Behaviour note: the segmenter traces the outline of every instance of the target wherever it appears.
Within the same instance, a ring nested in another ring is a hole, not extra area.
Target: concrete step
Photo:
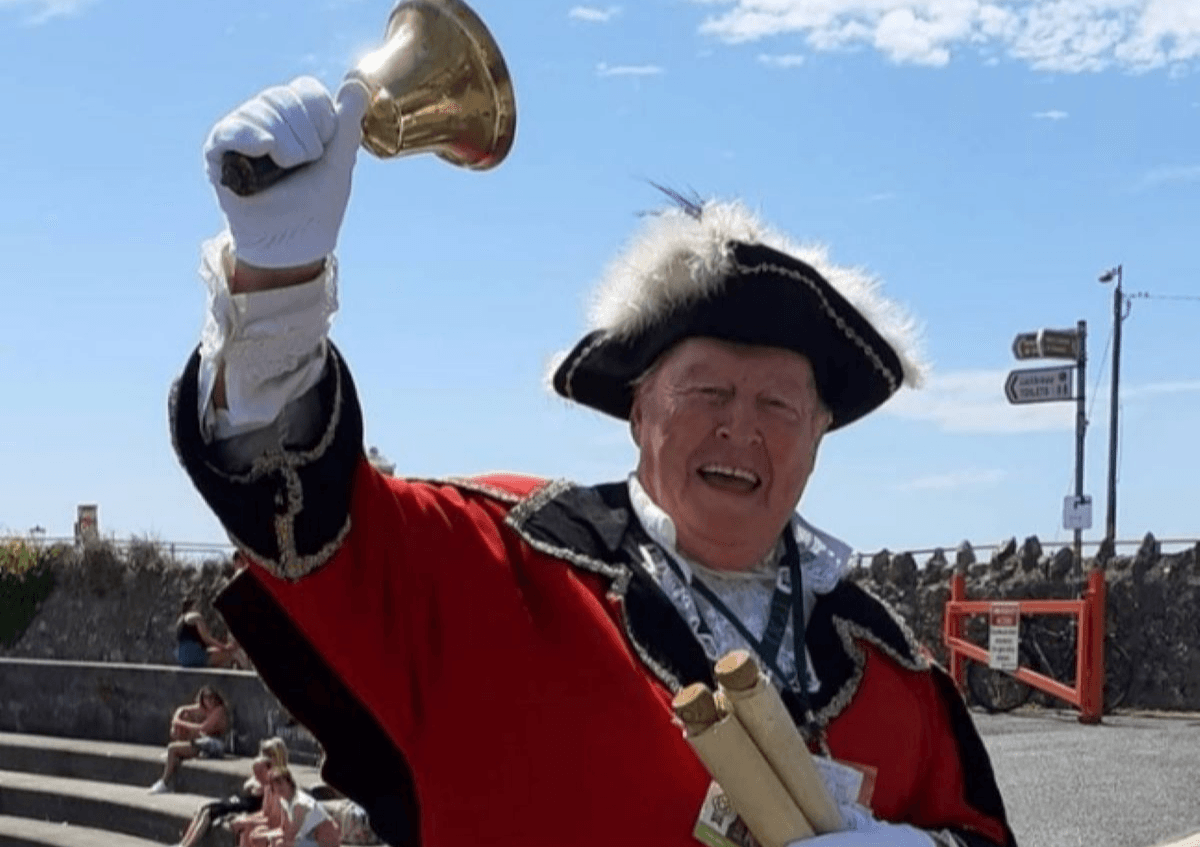
[[[135,744],[17,733],[0,733],[0,770],[24,772],[107,782],[148,788],[162,773],[164,747]],[[175,787],[179,792],[218,798],[236,794],[251,771],[249,758],[226,757],[221,759],[192,759],[185,761],[176,774]],[[293,764],[291,768],[299,784],[306,787],[319,784],[316,767]]]
[[[107,830],[167,844],[176,844],[198,807],[212,798],[190,793],[149,794],[145,787],[92,780],[12,771],[0,771],[0,814]]]
[[[0,733],[0,847],[35,845],[42,847],[80,847],[112,843],[114,847],[141,847],[145,844],[176,844],[197,810],[206,802],[236,793],[250,773],[249,758],[195,759],[186,761],[177,773],[174,792],[153,796],[146,790],[161,775],[163,747],[16,733]],[[310,765],[292,765],[298,784],[323,794],[317,769]],[[215,828],[200,842],[199,847],[228,847],[232,843],[227,829]]]
[[[117,833],[109,830],[63,824],[0,814],[0,847],[162,847],[160,842]]]

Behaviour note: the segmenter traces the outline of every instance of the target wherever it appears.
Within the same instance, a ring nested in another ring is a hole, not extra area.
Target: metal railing
[[[157,548],[165,555],[173,558],[190,559],[219,558],[233,555],[236,551],[235,545],[218,543],[173,541],[136,536],[125,538],[102,536],[96,541],[111,546],[119,551],[126,552],[132,548],[142,545]],[[14,535],[0,536],[0,546],[14,543],[22,543],[41,548],[49,548],[58,546],[75,547],[78,543],[74,536],[44,536],[40,534]]]

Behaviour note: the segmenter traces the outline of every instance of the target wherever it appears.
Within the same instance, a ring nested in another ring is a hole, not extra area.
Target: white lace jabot
[[[760,565],[748,571],[733,573],[712,570],[682,556],[676,548],[676,532],[670,516],[652,501],[633,473],[628,480],[630,499],[637,518],[660,550],[643,550],[644,565],[688,623],[710,659],[714,661],[733,648],[753,648],[727,618],[691,589],[693,579],[701,579],[750,632],[760,639],[766,628],[770,604],[783,544],[779,544]],[[809,618],[818,594],[830,592],[847,568],[851,551],[848,545],[811,527],[797,515],[793,515],[791,527],[802,555],[802,595],[805,621]],[[790,681],[795,677],[795,656],[792,626],[789,621],[777,658],[779,669]],[[812,672],[812,662],[808,661],[807,688],[814,691],[819,683]],[[665,554],[677,563],[684,576],[682,581],[662,558]],[[786,684],[768,672],[777,686]]]

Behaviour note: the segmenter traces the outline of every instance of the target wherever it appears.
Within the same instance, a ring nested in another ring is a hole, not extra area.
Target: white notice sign
[[[1018,603],[1001,603],[991,603],[989,615],[989,667],[1000,670],[1015,671],[1019,665],[1018,655],[1020,608]]]
[[[1086,530],[1092,528],[1092,500],[1090,496],[1084,495],[1077,497],[1073,495],[1069,495],[1064,498],[1063,519],[1063,528],[1071,530]]]

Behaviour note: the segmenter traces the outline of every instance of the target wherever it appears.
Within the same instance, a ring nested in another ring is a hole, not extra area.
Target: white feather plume
[[[729,242],[757,243],[790,254],[814,268],[873,325],[894,349],[902,364],[905,383],[915,388],[923,382],[927,367],[921,349],[921,332],[918,324],[904,308],[881,294],[879,279],[861,269],[833,264],[824,246],[798,244],[768,226],[739,201],[712,201],[705,203],[699,219],[676,207],[649,217],[647,223],[611,263],[596,290],[590,309],[590,329],[604,329],[616,338],[629,338],[680,306],[705,297],[717,289],[732,267],[733,258]]]

